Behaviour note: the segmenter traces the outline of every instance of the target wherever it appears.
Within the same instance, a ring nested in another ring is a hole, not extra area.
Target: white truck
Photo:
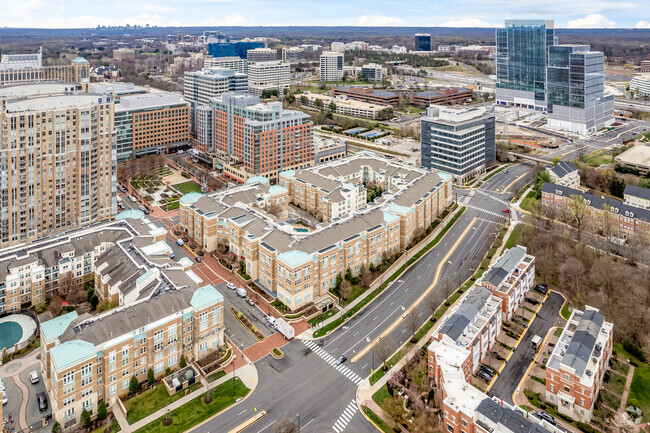
[[[276,321],[275,326],[276,328],[286,339],[291,340],[295,335],[295,331],[293,327],[288,324],[285,320],[281,318],[277,318]]]

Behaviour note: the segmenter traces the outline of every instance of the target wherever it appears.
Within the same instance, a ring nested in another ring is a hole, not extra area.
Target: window
[[[570,393],[570,389],[569,387],[565,385],[564,388],[564,392],[569,393]]]
[[[63,377],[63,385],[73,384],[75,379],[74,376],[75,372],[74,371],[70,371],[70,372],[64,374]]]
[[[162,342],[163,338],[163,331],[161,330],[154,333],[154,343]]]
[[[160,363],[155,364],[154,368],[154,372],[157,373],[163,371],[164,367],[164,362],[160,362]]]
[[[451,433],[455,432],[454,431],[454,429],[452,425],[451,424],[447,424],[447,430]]]
[[[129,387],[129,385],[130,379],[124,379],[122,382],[122,390],[128,389]]]
[[[92,374],[92,363],[89,363],[81,367],[81,376],[84,377],[85,377]]]
[[[171,325],[173,326],[169,326],[168,331],[168,337],[172,337],[176,335],[177,333],[177,326],[175,325]]]

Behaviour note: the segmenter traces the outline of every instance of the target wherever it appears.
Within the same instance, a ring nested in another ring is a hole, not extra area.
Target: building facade
[[[301,104],[314,108],[322,108],[327,111],[333,111],[340,114],[371,119],[387,119],[392,117],[393,113],[392,105],[380,105],[358,101],[360,100],[349,99],[345,96],[333,97],[321,94],[315,94],[306,92],[300,95]],[[332,110],[331,104],[335,104],[335,108]]]
[[[205,68],[213,68],[230,69],[242,74],[247,74],[248,68],[248,64],[246,59],[243,59],[237,56],[233,57],[217,57],[205,56],[203,63]]]
[[[650,74],[640,74],[642,75],[637,75],[632,78],[629,84],[629,91],[633,93],[635,97],[642,99],[650,99]],[[650,66],[648,71],[650,73]],[[650,65],[650,60],[648,62]]]
[[[578,169],[572,162],[560,162],[556,165],[546,169],[553,183],[573,188],[579,188],[580,184],[580,178]]]
[[[117,61],[135,61],[135,51],[134,49],[126,48],[121,48],[113,50],[113,59]]]
[[[290,64],[279,61],[259,61],[252,63],[249,58],[248,75],[248,92],[262,97],[264,90],[277,90],[278,96],[282,96],[285,89],[289,88],[291,84],[290,71]]]
[[[221,57],[239,57],[243,59],[247,59],[248,51],[260,48],[265,48],[265,43],[260,41],[239,41],[235,42],[208,43],[208,54],[211,56],[216,58]]]
[[[624,191],[624,204],[634,207],[645,209],[650,209],[650,191],[649,189],[630,184],[627,184]]]
[[[420,107],[426,108],[430,105],[453,105],[453,104],[466,102],[473,99],[473,92],[471,89],[463,88],[442,88],[434,91],[426,91],[413,93],[410,97],[410,103]]]
[[[273,49],[269,48],[255,48],[247,52],[247,61],[250,63],[256,62],[260,62],[275,61],[276,59],[277,51]]]
[[[0,84],[5,85],[27,83],[35,83],[45,81],[60,81],[85,85],[89,82],[90,74],[90,65],[88,61],[81,57],[75,58],[70,64],[62,65],[43,66],[42,61],[42,50],[35,54],[17,54],[3,55],[0,61]]]
[[[459,108],[454,108],[439,106],[431,106],[427,112],[427,116],[422,118],[421,125],[421,147],[422,165],[428,168],[447,172],[453,175],[456,182],[461,183],[481,172],[488,166],[496,161],[495,118],[494,114],[486,112],[485,107]]]
[[[3,102],[0,112],[0,123],[4,126],[0,136],[0,200],[0,247],[31,241],[61,231],[84,226],[112,218],[116,213],[116,155],[114,151],[114,105],[111,96],[75,93],[73,85],[52,83],[9,86],[0,90],[0,98]]]
[[[431,40],[431,35],[427,33],[416,33],[414,36],[415,47],[415,51],[432,51]]]
[[[613,324],[604,320],[604,316],[595,309],[587,306],[585,311],[574,309],[546,365],[545,373],[546,377],[546,400],[557,406],[559,413],[585,423],[590,422],[593,415],[594,404],[599,392],[605,373],[608,369],[613,347]]]
[[[401,98],[399,93],[390,92],[382,90],[377,90],[370,87],[344,86],[337,86],[332,88],[332,96],[339,96],[344,95],[349,99],[356,100],[373,104],[384,105],[389,105],[398,106]]]
[[[383,70],[381,66],[377,64],[371,63],[372,64],[362,65],[360,74],[363,78],[368,81],[373,82],[382,82],[383,78]]]
[[[293,63],[301,61],[304,59],[304,49],[299,47],[282,47],[282,61],[285,62]]]
[[[320,81],[340,81],[343,77],[343,65],[344,57],[343,53],[335,52],[323,52],[320,57]]]
[[[190,103],[182,100],[179,94],[165,93],[149,93],[141,95],[123,96],[115,107],[116,148],[118,161],[122,161],[146,154],[157,153],[168,153],[169,149],[178,146],[189,144],[190,136]]]
[[[548,51],[549,46],[556,44],[553,20],[506,20],[504,28],[496,28],[496,44],[497,48],[496,71],[497,78],[496,91],[496,104],[517,106],[544,111],[546,107],[546,71]]]

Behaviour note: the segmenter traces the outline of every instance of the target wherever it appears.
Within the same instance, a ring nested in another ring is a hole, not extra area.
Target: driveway
[[[512,395],[519,384],[528,367],[533,360],[536,353],[532,348],[531,343],[534,336],[538,335],[543,338],[556,321],[565,298],[555,292],[551,292],[534,319],[517,347],[504,368],[495,381],[488,393],[489,396],[495,396],[501,398],[510,404],[513,404]]]
[[[51,409],[48,396],[48,409],[43,412],[39,412],[38,403],[36,399],[36,395],[41,392],[43,392],[47,394],[45,384],[40,372],[40,362],[29,366],[19,374],[20,379],[27,387],[29,391],[28,401],[26,411],[26,419],[29,425],[32,426],[38,423],[40,425],[42,418],[51,416]],[[30,372],[34,370],[38,372],[40,379],[38,383],[34,384],[31,383],[29,377]]]

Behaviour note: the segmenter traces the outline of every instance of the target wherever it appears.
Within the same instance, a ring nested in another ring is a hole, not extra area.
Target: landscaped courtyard
[[[201,187],[194,181],[188,179],[190,175],[184,172],[179,173],[165,165],[157,165],[138,172],[130,179],[129,183],[147,203],[150,206],[157,206],[167,211],[176,210],[179,206],[178,202],[181,196],[190,192],[202,192]]]

